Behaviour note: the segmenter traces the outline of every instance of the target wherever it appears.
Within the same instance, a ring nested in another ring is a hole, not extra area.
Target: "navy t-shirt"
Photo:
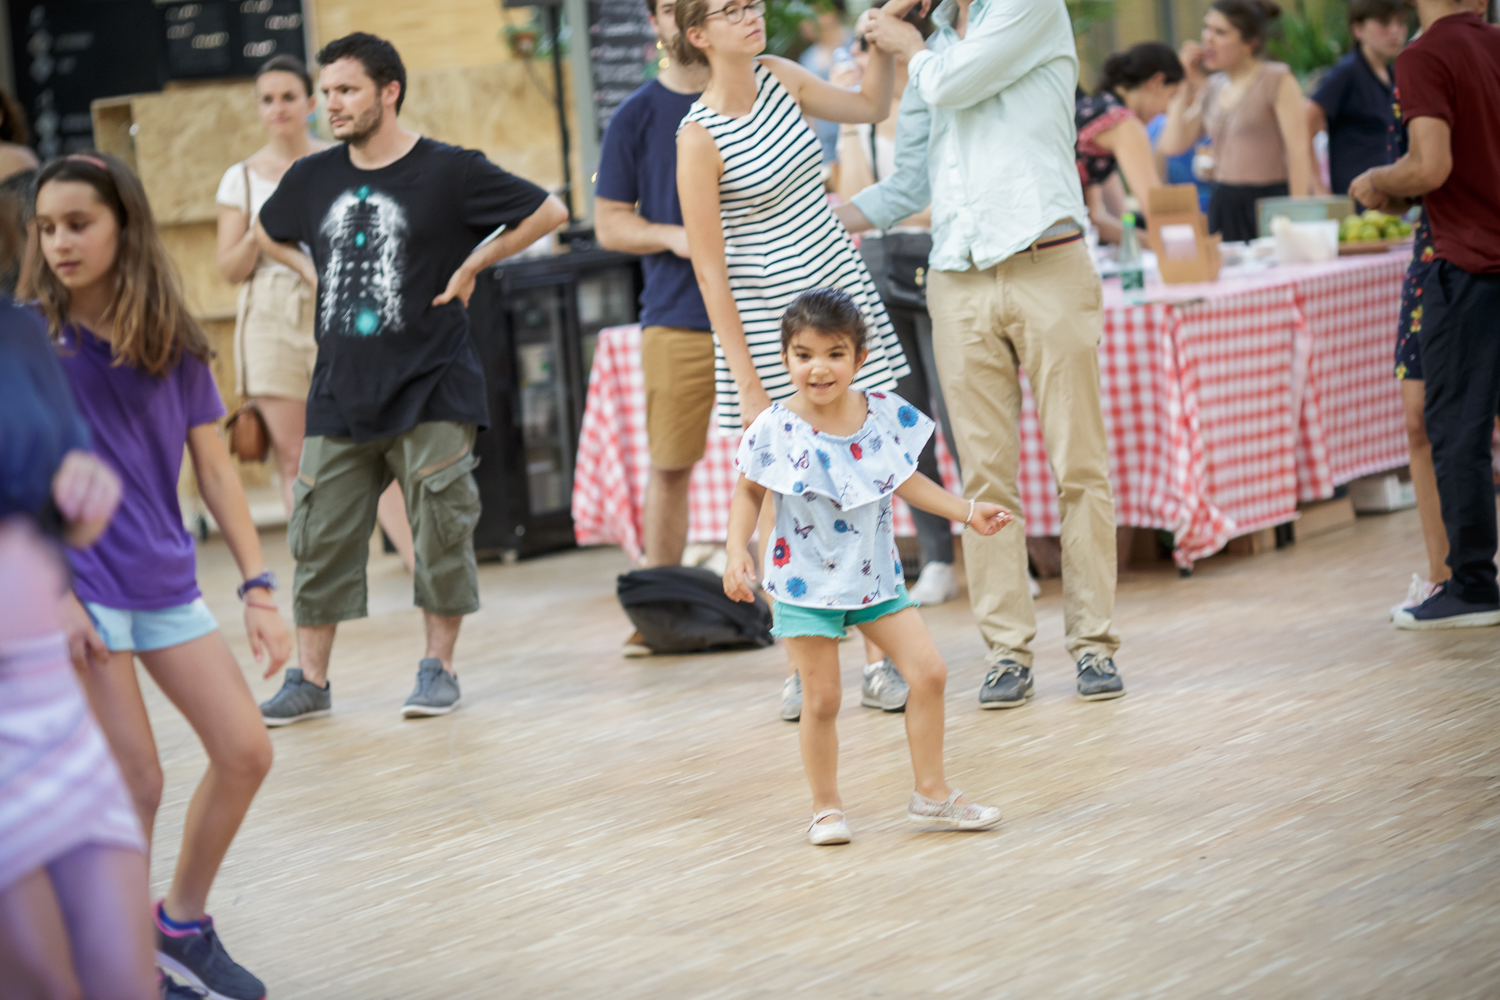
[[[676,141],[678,127],[699,94],[678,94],[652,79],[634,92],[613,114],[602,142],[596,185],[596,196],[636,206],[639,214],[649,222],[682,226],[683,220],[676,186]],[[642,326],[664,326],[710,331],[710,323],[690,261],[667,251],[642,257],[644,288],[640,301]]]
[[[1356,49],[1343,57],[1326,75],[1312,98],[1323,110],[1328,121],[1330,186],[1335,194],[1346,194],[1352,180],[1369,168],[1388,164],[1387,139],[1389,131],[1395,124],[1393,88],[1381,82],[1360,51]]]

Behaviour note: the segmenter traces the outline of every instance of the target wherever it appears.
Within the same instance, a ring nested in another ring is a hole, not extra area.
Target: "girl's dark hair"
[[[801,293],[789,306],[783,317],[781,325],[781,343],[783,353],[787,350],[793,337],[799,332],[814,330],[822,334],[848,337],[857,355],[866,349],[867,327],[858,305],[848,293],[838,288],[820,288]]]
[[[306,97],[314,96],[313,82],[306,66],[300,59],[290,55],[279,55],[271,58],[259,66],[254,76],[257,82],[261,76],[274,72],[282,72],[289,73],[299,78],[304,85]]]
[[[1143,85],[1158,73],[1163,74],[1163,82],[1168,85],[1179,83],[1185,78],[1185,71],[1176,52],[1167,45],[1157,42],[1142,42],[1125,51],[1111,55],[1104,64],[1098,84],[1098,92],[1111,92],[1121,89],[1134,89]]]
[[[356,32],[328,42],[315,56],[320,66],[325,66],[344,58],[354,58],[361,63],[366,73],[376,85],[377,91],[383,90],[390,82],[400,82],[400,88],[394,109],[399,115],[407,88],[406,70],[398,52],[392,44],[377,36],[362,32]]]
[[[29,131],[25,114],[20,105],[4,88],[0,88],[0,141],[26,145],[29,141]]]
[[[1213,0],[1209,8],[1225,17],[1241,36],[1242,41],[1259,53],[1281,12],[1280,6],[1273,0]]]
[[[113,213],[119,230],[115,264],[116,288],[106,314],[111,326],[110,341],[116,364],[125,364],[162,377],[176,365],[184,350],[207,362],[212,353],[205,335],[186,307],[177,272],[160,239],[143,186],[127,166],[111,155],[88,150],[54,159],[42,167],[35,186],[39,195],[50,182],[72,181],[87,184]],[[69,321],[70,293],[46,263],[40,247],[40,227],[36,227],[31,248],[38,266],[32,281],[38,304],[47,320],[50,334],[56,339]]]

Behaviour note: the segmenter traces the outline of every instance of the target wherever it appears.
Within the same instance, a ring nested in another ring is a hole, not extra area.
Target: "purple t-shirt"
[[[70,326],[63,332],[61,360],[78,407],[92,433],[95,453],[115,470],[122,480],[122,501],[108,528],[92,548],[69,551],[78,598],[108,607],[129,610],[158,610],[186,604],[198,598],[194,541],[184,526],[176,488],[189,428],[217,421],[226,413],[208,364],[185,351],[178,364],[162,378],[127,365],[113,365],[110,345],[86,330]]]

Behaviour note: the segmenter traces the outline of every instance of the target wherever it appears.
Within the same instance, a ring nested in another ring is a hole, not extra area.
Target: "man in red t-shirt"
[[[1395,613],[1397,628],[1428,629],[1500,624],[1500,593],[1496,572],[1497,528],[1491,449],[1493,420],[1500,411],[1500,32],[1458,0],[1416,0],[1423,33],[1396,59],[1396,77],[1411,150],[1395,164],[1366,171],[1351,184],[1349,194],[1360,202],[1380,209],[1392,198],[1422,197],[1438,259],[1420,293],[1423,312],[1420,339],[1425,382],[1424,413],[1437,479],[1453,577],[1422,605]]]

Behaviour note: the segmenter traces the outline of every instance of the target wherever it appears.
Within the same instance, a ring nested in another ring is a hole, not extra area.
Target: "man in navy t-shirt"
[[[1328,72],[1307,104],[1309,138],[1324,130],[1328,133],[1329,187],[1333,194],[1346,194],[1351,181],[1366,170],[1390,162],[1387,150],[1390,131],[1395,127],[1394,99],[1391,64],[1407,41],[1407,13],[1400,0],[1351,0],[1348,10],[1351,36],[1357,45]]]
[[[644,541],[649,566],[679,565],[687,536],[689,480],[693,466],[704,454],[715,394],[715,346],[691,262],[676,186],[676,135],[679,124],[708,81],[708,67],[682,67],[674,61],[622,103],[611,118],[603,139],[596,185],[595,224],[598,243],[607,248],[641,255],[645,287],[641,297],[642,363],[647,400],[647,428],[652,466],[644,510]],[[651,22],[665,46],[676,34],[673,0],[647,0]],[[627,655],[648,653],[635,635],[627,643]]]

